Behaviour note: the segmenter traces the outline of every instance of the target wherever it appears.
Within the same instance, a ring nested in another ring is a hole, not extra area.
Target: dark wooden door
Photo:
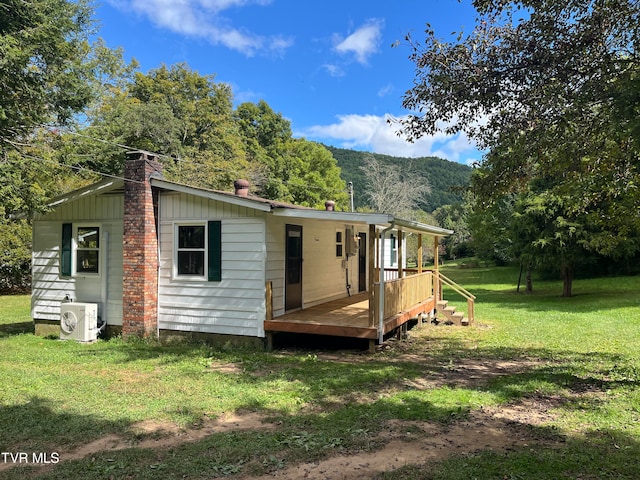
[[[290,310],[297,309],[302,307],[302,264],[303,260],[302,255],[302,226],[286,224],[286,242],[285,255],[286,259],[285,276],[285,310]]]
[[[367,287],[367,278],[366,274],[367,268],[367,235],[364,233],[360,233],[359,236],[358,261],[358,270],[359,274],[358,279],[358,292],[366,291]]]

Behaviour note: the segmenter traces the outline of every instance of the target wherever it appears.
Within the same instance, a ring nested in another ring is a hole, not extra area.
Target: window
[[[75,243],[76,249],[76,273],[86,273],[99,274],[100,243],[100,228],[96,226],[79,226],[76,231]]]
[[[342,258],[343,256],[343,232],[341,231],[336,231],[336,257],[338,257]]]
[[[60,255],[60,275],[64,277],[69,277],[73,275],[98,275],[100,271],[100,226],[88,225],[83,225],[75,226],[70,223],[63,223],[62,228]]]
[[[206,243],[206,238],[205,225],[177,225],[177,232],[178,241],[177,254],[177,274],[191,276],[204,276],[205,269],[206,251],[205,247]]]
[[[211,281],[221,281],[221,221],[210,221],[202,224],[177,224],[175,230],[176,247],[175,258],[175,273],[176,277],[191,278],[197,277]]]
[[[390,251],[390,264],[393,265],[397,263],[397,251],[396,238],[392,233],[390,237],[391,242]]]

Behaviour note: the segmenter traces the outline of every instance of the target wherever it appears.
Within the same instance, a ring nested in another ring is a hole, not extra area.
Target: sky
[[[442,39],[461,29],[469,33],[474,25],[475,11],[468,0],[276,0],[102,0],[95,13],[100,35],[111,48],[122,47],[126,61],[135,57],[144,73],[161,65],[184,63],[202,75],[215,75],[215,81],[231,84],[235,103],[266,101],[272,109],[290,121],[294,136],[338,147],[403,157],[437,156],[451,161],[469,164],[480,160],[481,154],[464,135],[424,137],[411,144],[397,134],[399,126],[387,123],[387,118],[399,118],[410,112],[402,108],[403,93],[412,87],[415,76],[415,65],[409,59],[411,50],[405,38],[408,33],[418,41],[423,40],[427,22]]]

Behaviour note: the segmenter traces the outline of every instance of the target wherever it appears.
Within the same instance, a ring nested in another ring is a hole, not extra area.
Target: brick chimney
[[[158,292],[158,238],[157,234],[158,222],[157,214],[158,202],[158,192],[152,190],[150,183],[151,175],[162,172],[162,167],[154,155],[146,152],[136,151],[127,153],[125,165],[124,221],[123,240],[123,317],[122,332],[123,338],[136,337],[156,337],[158,328],[157,296]]]

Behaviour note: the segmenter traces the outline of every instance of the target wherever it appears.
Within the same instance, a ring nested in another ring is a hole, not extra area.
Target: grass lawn
[[[196,344],[162,346],[149,342],[100,341],[87,345],[33,336],[27,296],[0,297],[0,453],[0,478],[91,479],[201,478],[251,478],[278,472],[280,478],[301,478],[304,467],[323,478],[436,479],[640,479],[640,277],[618,277],[575,281],[573,298],[560,298],[561,282],[534,281],[533,294],[515,294],[517,271],[511,268],[459,268],[452,264],[444,272],[477,296],[475,327],[432,326],[412,330],[407,341],[392,341],[373,356],[357,350],[339,351],[288,348],[271,352],[217,348]],[[362,466],[324,477],[311,466],[322,465],[329,471],[336,456],[341,466],[358,457]],[[388,466],[371,467],[389,452],[395,456]],[[464,310],[465,303],[445,289],[445,296]],[[15,466],[20,452],[29,458]]]

